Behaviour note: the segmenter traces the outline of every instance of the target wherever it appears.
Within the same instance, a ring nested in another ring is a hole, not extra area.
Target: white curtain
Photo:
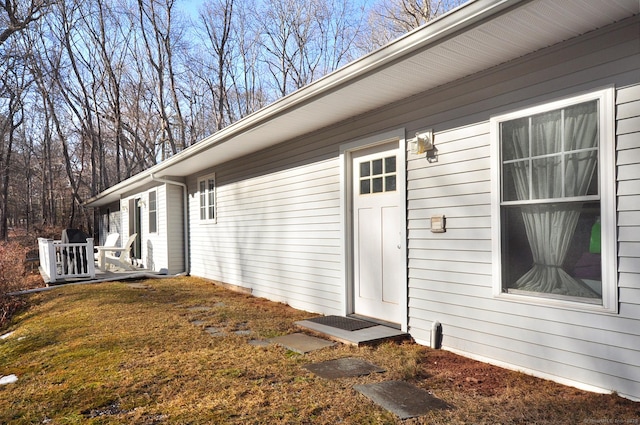
[[[592,177],[597,167],[597,149],[575,152],[569,152],[583,149],[596,148],[598,139],[597,116],[597,102],[575,105],[562,111],[555,111],[518,121],[518,125],[509,128],[510,135],[503,135],[503,143],[511,143],[503,149],[511,149],[515,158],[535,158],[504,164],[511,169],[517,200],[551,199],[587,195]],[[517,280],[511,287],[523,290],[583,297],[598,297],[599,295],[582,282],[571,277],[562,267],[572,240],[583,203],[556,203],[530,204],[520,206],[534,264],[530,270]]]

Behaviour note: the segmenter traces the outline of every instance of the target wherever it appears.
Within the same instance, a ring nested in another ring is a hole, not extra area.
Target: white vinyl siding
[[[625,303],[621,305],[621,313],[632,314],[640,321],[640,141],[640,84],[619,90],[617,94],[617,141],[618,205],[619,283],[620,299]]]
[[[272,156],[254,161],[255,167],[250,167],[246,159],[223,170],[216,170],[217,184],[217,226],[199,226],[200,220],[191,220],[191,274],[250,289],[254,295],[285,302],[297,308],[337,315],[341,308],[342,296],[339,200],[340,194],[338,161],[321,159],[282,170],[277,164],[279,155],[290,156],[292,151],[282,152],[271,150]],[[241,179],[236,178],[245,173],[250,174]],[[198,200],[191,196],[192,203]]]
[[[167,251],[166,264],[162,266],[167,268],[169,274],[173,274],[180,273],[185,271],[185,250],[184,227],[184,210],[183,206],[184,202],[183,191],[183,187],[179,185],[169,184],[164,185],[166,197],[166,208],[161,208],[166,211],[163,221],[166,227],[166,240],[162,241],[166,246]]]
[[[444,348],[474,357],[586,388],[605,390],[613,388],[627,397],[640,398],[640,266],[640,161],[640,113],[638,77],[640,70],[638,35],[640,28],[637,19],[568,44],[557,46],[522,59],[504,68],[478,76],[449,89],[445,88],[416,101],[425,120],[407,127],[407,134],[427,126],[435,128],[434,141],[438,152],[437,161],[430,163],[422,156],[408,155],[409,332],[419,342],[428,344],[432,322],[442,322]],[[494,115],[545,103],[556,99],[597,90],[612,84],[622,88],[616,89],[617,169],[617,213],[618,257],[608,259],[611,267],[618,269],[618,313],[576,311],[541,305],[516,303],[492,296],[497,277],[493,273],[492,253],[490,128],[489,118]],[[430,233],[429,217],[441,214],[447,217],[447,232],[442,234]],[[413,115],[408,103],[407,114]]]

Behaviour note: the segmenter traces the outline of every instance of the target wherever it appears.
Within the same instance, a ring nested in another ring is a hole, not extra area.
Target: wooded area
[[[195,16],[188,14],[179,0],[1,0],[0,5],[0,240],[6,240],[9,227],[57,226],[93,229],[93,215],[80,206],[83,200],[179,152],[211,134],[382,45],[460,4],[463,0],[372,0],[368,3],[345,0],[263,0],[257,1],[205,0]]]

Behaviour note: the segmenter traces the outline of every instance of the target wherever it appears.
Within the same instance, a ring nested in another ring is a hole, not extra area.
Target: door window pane
[[[370,175],[370,162],[367,161],[365,162],[360,163],[360,177],[365,177]]]
[[[391,156],[393,157],[389,157],[385,158],[385,173],[395,173],[396,171],[396,156]]]
[[[372,170],[373,170],[372,174],[375,175],[379,175],[383,173],[382,163],[382,159],[379,159],[372,161]]]
[[[375,193],[379,193],[383,191],[383,179],[380,177],[376,178],[374,178],[373,181],[372,188],[373,188],[372,192]]]
[[[385,191],[395,191],[396,189],[396,177],[395,175],[393,176],[386,176],[385,179]]]
[[[365,179],[367,180],[361,180],[360,183],[360,194],[369,194],[371,191],[371,187],[370,189],[371,184],[369,179]]]

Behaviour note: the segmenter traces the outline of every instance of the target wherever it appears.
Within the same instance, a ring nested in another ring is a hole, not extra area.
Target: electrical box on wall
[[[444,215],[437,215],[431,217],[431,232],[434,233],[443,233],[447,230],[445,224],[446,220]]]

